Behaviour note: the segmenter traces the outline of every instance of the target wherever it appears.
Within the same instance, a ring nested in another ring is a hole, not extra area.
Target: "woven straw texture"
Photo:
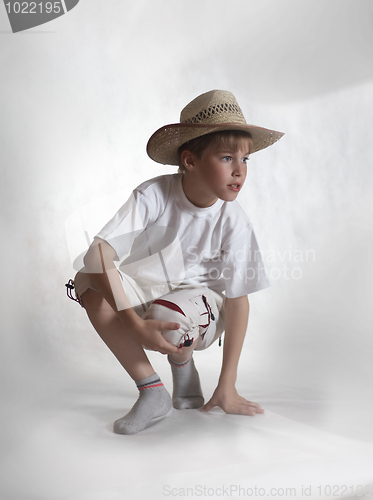
[[[182,110],[179,123],[167,125],[157,130],[150,138],[147,145],[147,154],[155,161],[162,164],[178,165],[178,150],[181,145],[190,140],[213,132],[225,130],[243,130],[251,133],[253,141],[253,153],[273,144],[282,137],[283,133],[247,124],[243,114],[234,96],[229,91],[213,90],[197,97]]]

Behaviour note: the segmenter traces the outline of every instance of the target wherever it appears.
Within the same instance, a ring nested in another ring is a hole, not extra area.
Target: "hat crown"
[[[213,90],[199,96],[188,104],[181,112],[180,117],[180,123],[185,124],[208,124],[210,125],[222,123],[229,123],[242,124],[246,125],[246,121],[242,112],[233,94],[227,91],[217,90]]]

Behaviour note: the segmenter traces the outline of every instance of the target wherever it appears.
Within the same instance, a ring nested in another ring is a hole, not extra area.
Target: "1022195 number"
[[[45,13],[49,14],[52,13],[59,14],[62,9],[60,1],[40,3],[36,2],[27,2],[15,2],[11,3],[9,2],[5,4],[9,14],[13,13],[16,14],[22,14]]]

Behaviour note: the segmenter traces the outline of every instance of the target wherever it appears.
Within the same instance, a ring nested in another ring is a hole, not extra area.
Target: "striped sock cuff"
[[[170,355],[168,355],[168,360],[171,365],[177,367],[182,367],[187,365],[191,360],[192,358],[192,354],[190,357],[187,361],[181,363],[177,363],[173,360],[172,359]]]
[[[164,386],[161,380],[157,374],[155,372],[155,374],[148,377],[137,382],[136,383],[137,387],[140,391],[146,389]]]

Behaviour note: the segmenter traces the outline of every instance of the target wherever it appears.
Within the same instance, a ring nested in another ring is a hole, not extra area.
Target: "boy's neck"
[[[182,187],[185,195],[190,202],[198,208],[207,208],[215,204],[218,199],[217,197],[211,197],[211,198],[204,196],[204,193],[200,192],[196,187],[196,183],[190,174],[183,173],[182,178]]]

